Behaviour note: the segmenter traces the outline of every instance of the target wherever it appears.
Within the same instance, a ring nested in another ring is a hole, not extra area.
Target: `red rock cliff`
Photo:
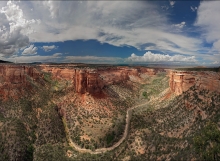
[[[187,90],[192,86],[195,85],[202,89],[207,89],[212,91],[216,91],[220,92],[220,73],[218,72],[204,71],[206,72],[187,71],[181,71],[171,70],[170,69],[169,74],[170,79],[169,84],[171,91],[178,95]]]
[[[59,79],[65,79],[71,81],[73,84],[77,93],[79,93],[83,94],[89,92],[87,93],[94,94],[99,94],[102,92],[102,88],[106,85],[110,85],[112,84],[125,82],[129,80],[131,76],[135,77],[140,79],[140,74],[146,73],[146,74],[150,75],[154,75],[159,71],[161,70],[157,69],[152,69],[141,67],[134,68],[126,67],[106,67],[102,68],[102,67],[94,69],[84,68],[71,67],[65,66],[67,67],[52,66],[46,65],[42,65],[41,67],[43,71],[47,72],[51,72],[54,78]]]
[[[32,66],[16,65],[0,65],[0,98],[2,99],[6,99],[10,97],[17,98],[25,92],[24,88],[25,89],[27,90],[31,88],[29,81],[27,81],[27,79],[31,79],[34,80],[39,78],[41,74],[33,67]]]
[[[141,67],[100,67],[93,69],[86,67],[80,67],[69,65],[40,65],[35,68],[35,66],[13,65],[2,65],[0,68],[0,97],[2,98],[13,97],[17,97],[24,94],[25,90],[23,89],[30,89],[31,87],[29,80],[42,79],[43,72],[51,72],[53,79],[62,80],[67,80],[71,82],[73,87],[74,87],[76,92],[81,94],[88,93],[98,96],[103,93],[102,92],[103,87],[108,85],[120,83],[124,83],[127,81],[140,82],[141,78],[141,74],[154,75],[161,70],[157,69],[152,69]],[[38,70],[42,70],[39,73]]]
[[[97,94],[101,93],[101,91],[104,85],[102,81],[97,72],[97,70],[91,70],[87,69],[87,70],[80,69],[76,69],[75,72],[75,86],[76,92],[83,94],[87,92],[91,94]]]

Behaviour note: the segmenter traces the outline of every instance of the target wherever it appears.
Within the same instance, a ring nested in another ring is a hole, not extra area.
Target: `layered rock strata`
[[[194,85],[195,85],[202,89],[207,89],[207,90],[220,92],[220,73],[218,72],[206,71],[202,72],[192,71],[184,71],[170,70],[169,73],[170,80],[169,83],[170,90],[177,95],[179,95],[183,93],[183,92],[187,90]]]
[[[26,90],[31,90],[30,81],[29,83],[28,79],[31,80],[35,81],[35,80],[40,78],[42,75],[41,73],[37,71],[34,67],[30,66],[22,65],[0,65],[0,98],[2,99],[6,99],[11,97],[16,98],[20,97],[19,96],[19,95],[23,95]]]
[[[164,71],[163,69],[152,69],[141,67],[133,67],[135,68],[127,67],[100,67],[93,69],[91,69],[87,67],[82,68],[74,67],[67,67],[69,66],[63,67],[51,66],[45,65],[41,65],[41,67],[43,71],[52,73],[54,79],[65,79],[72,82],[74,87],[75,87],[76,92],[81,94],[88,93],[95,95],[101,93],[104,86],[125,82],[129,80],[134,81],[140,82],[141,77],[139,76],[144,73],[151,76],[156,74],[157,72]]]

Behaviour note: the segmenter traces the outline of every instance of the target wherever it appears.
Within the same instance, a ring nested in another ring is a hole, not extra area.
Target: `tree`
[[[206,126],[199,135],[195,136],[193,140],[194,146],[197,153],[201,156],[203,160],[211,160],[215,161],[216,160],[220,160],[220,132],[218,129],[217,125],[214,123],[208,122]]]

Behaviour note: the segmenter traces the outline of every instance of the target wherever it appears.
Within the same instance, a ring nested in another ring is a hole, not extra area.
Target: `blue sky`
[[[137,64],[162,63],[178,65],[220,65],[220,9],[220,1],[176,1],[19,1],[0,1],[0,59],[23,63],[36,62],[57,62],[90,63]]]

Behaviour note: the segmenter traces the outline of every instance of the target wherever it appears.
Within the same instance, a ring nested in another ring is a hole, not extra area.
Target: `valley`
[[[214,71],[202,71],[155,68],[150,68],[139,66],[90,65],[84,64],[42,64],[38,65],[18,64],[5,64],[0,66],[0,140],[1,160],[84,160],[183,160],[215,160],[220,158],[220,130],[220,115],[219,111],[220,101],[220,70]]]

